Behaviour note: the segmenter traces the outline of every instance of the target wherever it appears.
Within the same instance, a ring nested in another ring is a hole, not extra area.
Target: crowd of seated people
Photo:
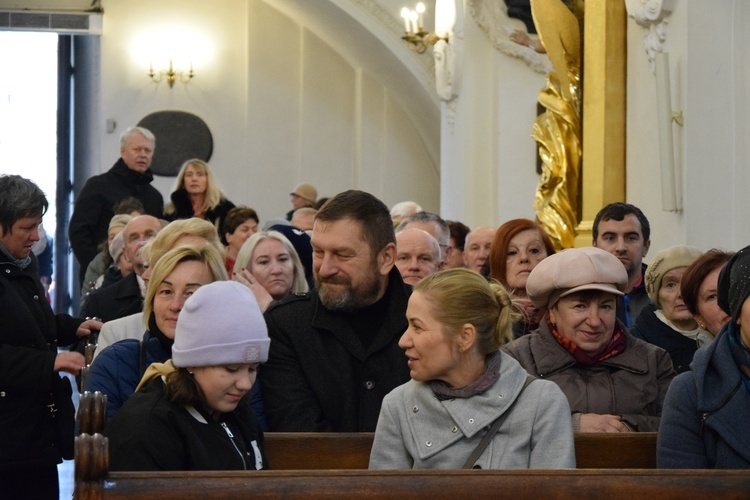
[[[42,334],[72,341],[102,328],[84,389],[108,394],[107,424],[113,470],[267,469],[262,432],[375,432],[370,468],[574,468],[574,432],[659,432],[659,465],[671,468],[744,468],[750,466],[750,431],[737,424],[750,406],[750,325],[748,249],[735,253],[679,245],[659,251],[647,266],[651,228],[644,214],[631,204],[615,203],[602,208],[594,222],[591,247],[558,250],[533,219],[517,219],[471,228],[405,201],[389,209],[380,199],[364,191],[347,190],[318,203],[316,188],[300,182],[291,193],[293,211],[263,224],[256,210],[229,202],[208,163],[193,158],[183,165],[169,203],[158,216],[143,212],[137,194],[154,195],[140,185],[148,182],[155,138],[142,128],[126,131],[112,176],[140,187],[127,193],[104,226],[107,252],[92,259],[86,280],[98,285],[84,297],[81,316],[96,316],[105,322],[76,320],[53,329],[45,322]],[[28,259],[13,233],[18,220],[42,218],[44,204],[1,208],[0,252],[11,266],[23,266]],[[63,356],[54,371],[76,373],[83,367],[79,356]],[[165,443],[179,452],[165,455]]]

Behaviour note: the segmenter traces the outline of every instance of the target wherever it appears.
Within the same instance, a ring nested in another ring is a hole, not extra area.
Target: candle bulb
[[[409,15],[409,19],[410,19],[413,32],[416,33],[418,32],[417,25],[418,14],[414,11],[410,11]]]
[[[404,20],[406,33],[410,33],[409,18],[409,12],[408,8],[404,7],[401,10],[401,16]]]
[[[418,29],[421,33],[424,27],[424,16],[423,16],[426,9],[424,3],[420,2],[419,2],[416,7],[416,11],[418,15]]]

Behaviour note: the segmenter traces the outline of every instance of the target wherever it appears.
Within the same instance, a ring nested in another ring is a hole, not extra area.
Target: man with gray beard
[[[271,431],[320,432],[374,432],[383,397],[393,389],[409,380],[409,371],[404,353],[397,343],[408,325],[405,314],[411,289],[404,284],[394,264],[396,253],[395,236],[388,208],[379,200],[366,192],[351,190],[332,197],[316,214],[312,239],[314,276],[317,289],[304,294],[293,294],[270,308],[265,315],[271,341],[268,361],[262,368],[261,384],[267,419]]]

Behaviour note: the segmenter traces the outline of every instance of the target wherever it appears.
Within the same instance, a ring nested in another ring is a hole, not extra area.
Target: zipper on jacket
[[[233,434],[225,422],[220,422],[220,425],[223,427],[231,442],[241,459],[243,464],[243,469],[247,471],[247,466],[246,462],[242,453],[236,444],[234,440]]]

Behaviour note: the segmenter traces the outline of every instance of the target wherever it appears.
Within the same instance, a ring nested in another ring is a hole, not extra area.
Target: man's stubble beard
[[[378,300],[383,282],[386,278],[382,277],[375,271],[371,268],[368,268],[368,280],[358,289],[353,289],[351,281],[348,277],[339,276],[331,278],[322,278],[315,272],[316,289],[323,305],[329,310],[341,312],[352,312],[370,305]],[[346,287],[338,293],[326,288],[327,283],[342,285]]]

